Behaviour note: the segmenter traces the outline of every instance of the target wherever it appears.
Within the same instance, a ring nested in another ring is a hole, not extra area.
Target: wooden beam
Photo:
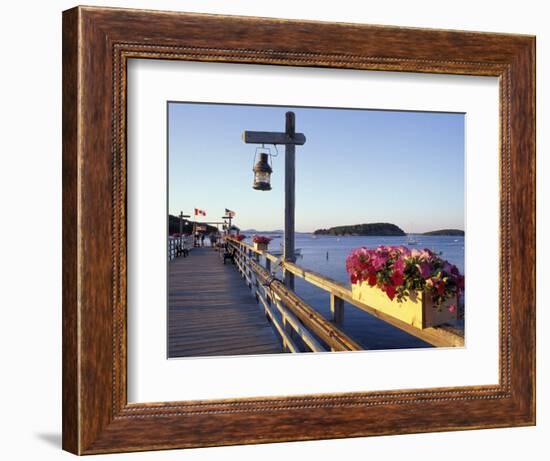
[[[302,133],[295,133],[293,137],[288,136],[288,134],[284,132],[273,132],[251,131],[244,131],[243,136],[243,140],[245,143],[258,144],[267,144],[290,145],[303,145],[306,141],[305,135]]]
[[[264,285],[269,282],[269,287],[273,292],[287,308],[293,314],[302,322],[307,329],[327,344],[332,350],[339,351],[356,351],[365,349],[330,322],[306,303],[277,279],[273,280],[263,267],[249,257],[248,263],[260,281]]]
[[[295,262],[295,146],[291,144],[286,144],[285,149],[285,208],[284,231],[283,261]],[[295,114],[289,111],[285,115],[285,130],[288,137],[292,139],[295,135]],[[285,284],[289,289],[294,289],[294,276],[291,272],[284,270],[284,277]]]
[[[257,295],[258,298],[264,307],[266,315],[277,331],[280,335],[284,350],[291,353],[297,353],[301,352],[292,339],[292,338],[288,331],[284,325],[284,317],[283,320],[283,326],[279,321],[272,311],[271,306],[267,302],[265,298],[258,292]]]
[[[336,324],[342,325],[344,320],[344,303],[343,299],[331,293],[330,296],[330,307],[332,319]]]
[[[325,352],[327,351],[314,337],[294,315],[285,307],[283,305],[280,300],[274,297],[274,304],[280,313],[282,317],[286,319],[287,323],[290,324],[293,329],[305,344],[309,347],[311,351],[316,352]]]

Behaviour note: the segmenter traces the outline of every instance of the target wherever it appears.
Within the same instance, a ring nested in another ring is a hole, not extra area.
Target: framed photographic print
[[[528,36],[87,7],[77,7],[63,13],[63,447],[70,452],[85,454],[530,425],[535,424],[535,38]]]

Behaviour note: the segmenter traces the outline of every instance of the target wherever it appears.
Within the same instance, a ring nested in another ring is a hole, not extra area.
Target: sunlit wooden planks
[[[258,304],[232,265],[224,265],[217,252],[210,248],[198,248],[193,250],[188,258],[177,258],[169,262],[168,307],[168,354],[169,358],[200,356],[220,356],[248,354],[266,354],[283,352],[281,344]]]

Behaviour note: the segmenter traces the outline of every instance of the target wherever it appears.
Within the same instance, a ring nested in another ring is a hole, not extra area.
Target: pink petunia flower
[[[404,276],[402,272],[394,272],[391,277],[391,282],[392,280],[393,285],[398,286],[402,285],[404,281]]]
[[[385,284],[383,288],[387,295],[390,300],[392,300],[394,299],[396,290],[394,286]]]
[[[383,255],[375,255],[375,256],[372,260],[372,265],[375,270],[379,270],[383,268],[387,261],[387,257]]]
[[[398,259],[394,262],[392,267],[395,273],[396,272],[403,273],[405,268],[405,264],[404,260],[400,258],[401,259]]]
[[[460,296],[464,288],[464,278],[456,266],[442,259],[439,254],[433,252],[427,248],[422,250],[412,249],[402,246],[388,246],[380,245],[375,248],[362,247],[353,250],[347,257],[345,263],[351,282],[355,284],[364,282],[372,286],[378,285],[387,295],[392,300],[396,297],[398,288],[406,285],[418,287],[417,290],[424,290],[438,303],[453,296]],[[406,270],[411,265],[415,265],[418,270]],[[456,304],[449,307],[450,311],[456,310]],[[382,285],[381,280],[385,281]]]
[[[418,263],[417,267],[420,273],[421,277],[425,279],[430,277],[432,273],[433,268],[430,264],[426,262],[423,262],[419,264]]]

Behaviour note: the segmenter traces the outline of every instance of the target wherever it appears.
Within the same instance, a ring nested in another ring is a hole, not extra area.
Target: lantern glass
[[[271,190],[270,177],[272,172],[272,168],[269,164],[269,153],[260,153],[258,162],[254,165],[253,169],[254,173],[254,178],[253,189],[266,191]]]
[[[270,172],[262,171],[255,171],[254,174],[254,181],[253,188],[256,190],[271,190],[270,180],[271,174]]]

